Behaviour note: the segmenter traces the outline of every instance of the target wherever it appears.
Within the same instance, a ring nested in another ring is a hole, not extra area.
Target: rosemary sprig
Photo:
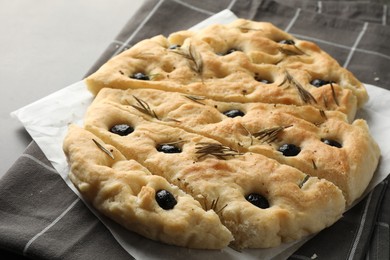
[[[328,103],[328,99],[327,96],[324,95],[322,96],[324,105],[327,110],[329,109]]]
[[[239,26],[238,29],[239,29],[243,32],[254,31],[263,31],[262,29],[250,28],[252,27]]]
[[[199,145],[194,148],[197,149],[196,154],[198,154],[198,159],[200,159],[205,156],[210,155],[217,157],[219,159],[225,160],[227,156],[228,157],[231,156],[242,155],[239,152],[229,147],[221,145],[222,144],[203,142],[196,144]]]
[[[157,115],[150,107],[148,103],[141,99],[140,99],[133,95],[134,98],[137,102],[139,106],[135,105],[131,105],[132,107],[145,114],[155,118],[159,120],[159,119]]]
[[[314,171],[315,170],[317,170],[317,166],[314,160],[312,158],[312,163]]]
[[[181,123],[182,121],[172,118],[166,118],[162,121],[168,122],[172,122]]]
[[[265,129],[253,134],[254,137],[263,142],[270,143],[274,142],[279,134],[281,132],[285,129],[291,127],[292,127],[292,125],[288,125],[286,126],[281,126],[273,127]]]
[[[324,110],[323,109],[319,109],[319,112],[322,118],[327,119],[327,117]]]
[[[197,73],[201,74],[203,70],[203,62],[202,58],[200,54],[192,44],[190,44],[189,49],[189,53],[190,57],[194,64],[194,69]]]
[[[185,95],[183,96],[191,100],[192,101],[202,105],[206,105],[200,101],[202,100],[204,100],[207,98],[200,96]]]
[[[208,206],[208,202],[206,196],[204,199],[204,204],[205,204],[204,206],[206,211],[211,210],[215,211],[218,214],[224,210],[222,209],[224,209],[229,205],[227,204],[226,204],[219,209],[217,210],[219,200],[219,196],[217,199],[213,199],[211,203],[210,208]]]
[[[307,55],[308,57],[308,54],[307,54],[299,48],[294,44],[291,45],[294,47],[294,50],[289,49],[281,47],[278,48],[280,52],[284,54],[289,56],[300,55]]]
[[[114,156],[111,151],[104,147],[104,146],[94,139],[91,140],[96,144],[96,146],[104,152],[113,159],[114,159]]]
[[[307,54],[298,47],[293,39],[287,39],[279,42],[280,43],[284,45],[288,45],[293,46],[294,50],[295,48],[294,52],[293,50],[286,49],[282,47],[279,47],[279,50],[283,53],[287,55],[305,55],[310,56]]]
[[[289,56],[301,55],[306,54],[304,53],[298,49],[299,50],[292,50],[281,47],[278,48],[280,52],[288,56]]]
[[[335,92],[334,87],[332,82],[330,82],[330,84],[332,92],[332,96],[337,106],[339,106],[339,103]]]
[[[305,176],[302,180],[298,185],[299,188],[302,188],[305,183],[309,180],[310,176],[309,175],[305,175]]]
[[[178,49],[169,50],[171,51],[182,56],[190,61],[190,68],[194,71],[199,74],[202,74],[203,68],[203,61],[201,55],[192,44],[191,42],[187,50],[183,50],[181,47],[178,51]]]
[[[217,207],[219,200],[219,196],[217,199],[212,201],[211,206],[210,208],[216,212],[218,214],[224,209],[229,205],[227,204],[226,204],[218,210],[217,211]]]
[[[252,134],[243,124],[239,123],[240,126],[246,131],[249,136],[251,141],[250,144],[251,145],[253,145],[253,138],[254,136]]]
[[[317,103],[316,99],[311,95],[311,93],[304,89],[300,83],[294,79],[290,73],[286,70],[285,71],[285,78],[282,83],[279,84],[279,86],[281,86],[285,84],[287,82],[290,84],[288,85],[293,85],[298,91],[300,97],[304,103],[311,103],[309,104]]]

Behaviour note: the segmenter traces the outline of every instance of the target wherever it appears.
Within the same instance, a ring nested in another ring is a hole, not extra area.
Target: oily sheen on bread
[[[253,22],[240,19],[228,25],[214,25],[198,32],[187,31],[175,33],[168,37],[158,36],[140,42],[127,51],[110,60],[95,73],[86,79],[89,89],[95,94],[101,89],[106,87],[126,89],[131,88],[150,88],[183,93],[200,96],[207,96],[215,100],[220,100],[232,102],[252,102],[292,104],[298,105],[307,104],[313,104],[325,110],[337,110],[347,114],[351,120],[355,115],[356,109],[364,104],[368,97],[363,85],[348,71],[343,68],[332,58],[313,43],[299,40],[268,23],[260,22]]]
[[[176,127],[217,140],[222,144],[241,152],[252,152],[261,154],[298,169],[310,175],[326,179],[334,183],[343,191],[348,205],[361,196],[372,177],[377,165],[378,147],[370,135],[368,127],[364,120],[358,119],[350,124],[344,114],[333,111],[322,111],[312,106],[299,106],[276,104],[223,102],[204,98],[198,99],[178,93],[167,92],[149,89],[130,89],[126,90],[110,89],[103,89],[95,101],[96,107],[101,106],[100,111],[91,113],[86,122],[86,127],[103,122],[110,110],[119,109],[157,123]],[[301,150],[296,156],[286,156],[277,149],[286,144],[293,144]],[[153,109],[155,117],[141,111],[136,108],[140,99]],[[231,117],[233,112],[240,113],[240,116]],[[102,129],[107,129],[110,125],[104,125]]]
[[[233,151],[222,155],[224,159],[209,155],[202,157],[198,154],[198,146],[221,145],[211,139],[164,125],[146,122],[141,118],[113,108],[106,121],[90,119],[97,124],[87,124],[85,129],[72,127],[65,143],[72,167],[70,178],[95,207],[125,226],[152,239],[194,248],[221,248],[230,244],[238,248],[255,247],[253,248],[278,246],[283,241],[290,241],[318,231],[328,226],[340,217],[345,207],[345,201],[340,189],[328,181],[309,176],[289,166],[280,164],[259,154],[251,153],[239,154]],[[113,117],[131,122],[134,127],[132,134],[125,137],[113,134],[107,130]],[[156,192],[162,189],[179,193],[174,195],[177,203],[172,209],[164,210],[155,198]],[[161,153],[157,147],[173,143],[180,145],[180,153]],[[153,173],[148,175],[149,180],[133,178],[139,175],[139,167],[131,165],[136,161]],[[248,195],[264,194],[264,205],[256,206],[248,202]],[[112,149],[113,160],[92,141],[96,140],[108,150]],[[79,147],[89,147],[90,162],[85,160],[86,150]],[[100,113],[100,105],[89,110],[94,115]],[[191,194],[190,199],[178,192]],[[217,213],[220,217],[220,222],[216,221]],[[136,216],[133,211],[143,213]],[[80,139],[86,143],[77,143]],[[194,213],[194,204],[198,211]],[[159,179],[158,183],[151,178]]]
[[[379,161],[380,151],[364,120],[355,118],[356,110],[367,102],[368,96],[363,84],[314,43],[300,40],[268,23],[240,19],[228,25],[213,25],[199,31],[180,31],[167,37],[159,36],[145,40],[113,58],[84,81],[95,97],[86,114],[83,127],[72,124],[62,146],[71,166],[70,179],[83,196],[97,209],[126,228],[151,239],[168,244],[192,248],[219,249],[229,246],[236,248],[269,248],[315,233],[335,223],[349,206],[361,196],[370,182]]]

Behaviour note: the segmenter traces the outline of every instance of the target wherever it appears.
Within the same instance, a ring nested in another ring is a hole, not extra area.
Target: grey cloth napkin
[[[321,1],[299,0],[284,1],[280,0],[226,0],[212,1],[190,0],[147,0],[138,12],[128,22],[86,75],[92,73],[107,60],[141,40],[160,34],[167,35],[175,31],[185,29],[224,9],[231,9],[238,17],[255,20],[271,22],[299,38],[315,42],[336,59],[342,65],[353,72],[363,82],[373,84],[390,90],[390,35],[388,1]],[[72,192],[52,166],[35,142],[33,141],[0,181],[0,248],[2,257],[13,259],[17,256],[38,259],[133,259],[116,241],[103,224],[94,216],[77,196]],[[387,178],[353,208],[346,213],[336,224],[322,231],[290,256],[291,259],[389,259],[390,197]]]

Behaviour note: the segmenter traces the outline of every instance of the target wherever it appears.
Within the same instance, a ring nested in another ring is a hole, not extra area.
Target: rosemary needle
[[[273,127],[265,129],[253,134],[254,137],[263,142],[271,143],[272,142],[276,140],[279,133],[285,129],[290,127],[293,125],[290,125],[286,126],[281,126]]]
[[[131,105],[132,107],[145,114],[155,118],[159,120],[158,116],[157,115],[150,107],[148,103],[141,99],[133,95],[134,98],[137,102],[139,106],[135,105]]]
[[[284,85],[287,81],[290,85],[293,85],[298,91],[298,93],[300,97],[304,103],[311,103],[309,104],[317,103],[316,99],[312,96],[310,92],[303,88],[303,87],[299,82],[294,79],[290,73],[286,70],[285,71],[285,78],[282,83],[281,82],[278,86]]]
[[[113,159],[114,159],[114,156],[111,151],[104,147],[104,146],[94,139],[91,140],[98,146],[96,147],[98,147],[104,152],[108,155]]]
[[[196,149],[197,149],[196,154],[199,154],[198,159],[199,159],[208,155],[212,155],[218,158],[219,159],[226,159],[226,157],[231,156],[240,155],[240,153],[232,148],[215,143],[198,143]]]

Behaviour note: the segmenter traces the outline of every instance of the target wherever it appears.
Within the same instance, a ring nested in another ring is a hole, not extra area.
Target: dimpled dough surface
[[[268,248],[318,232],[338,220],[348,206],[361,196],[370,181],[379,161],[380,153],[378,146],[370,135],[366,122],[360,119],[354,120],[356,110],[364,104],[368,97],[363,85],[349,72],[341,67],[315,44],[297,39],[270,24],[239,19],[228,25],[214,25],[197,32],[183,31],[172,34],[167,38],[159,36],[142,41],[109,61],[86,80],[89,90],[97,96],[86,113],[83,127],[72,125],[64,141],[64,150],[71,166],[70,179],[83,196],[97,209],[126,228],[154,240],[169,244],[192,248],[219,249],[229,246],[236,248]]]

